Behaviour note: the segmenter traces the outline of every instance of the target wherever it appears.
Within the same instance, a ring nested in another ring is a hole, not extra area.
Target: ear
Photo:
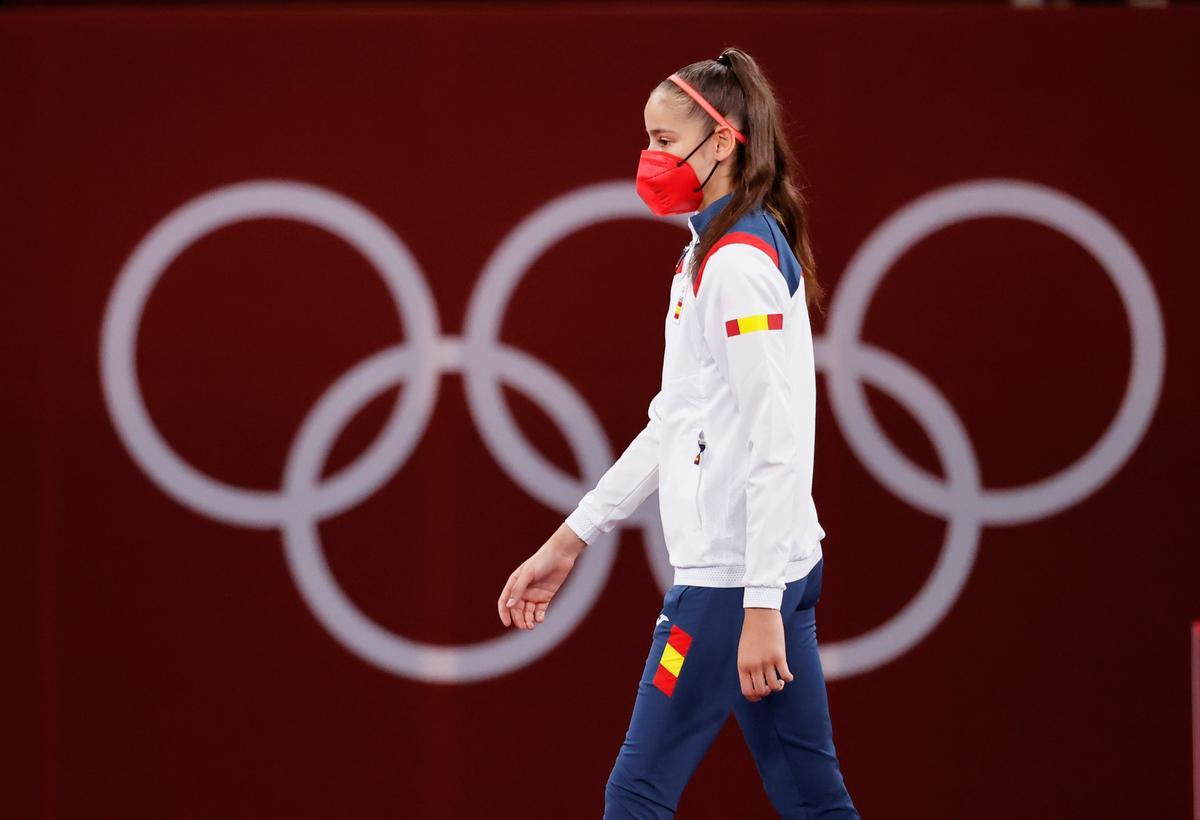
[[[717,146],[715,150],[715,158],[718,160],[723,160],[731,156],[735,153],[737,143],[732,131],[729,127],[720,124],[715,135]],[[735,127],[740,127],[734,124]]]

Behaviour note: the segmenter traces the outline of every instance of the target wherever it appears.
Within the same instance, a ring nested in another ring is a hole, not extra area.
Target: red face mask
[[[703,183],[698,183],[697,175],[686,160],[716,131],[716,127],[686,156],[681,159],[666,150],[642,150],[636,177],[636,191],[655,216],[662,216],[696,211],[703,199],[702,188],[711,177],[720,161],[716,162]],[[668,78],[685,92],[721,126],[728,127],[736,140],[744,144],[748,141],[746,136],[737,129],[694,88],[677,73],[673,73]]]
[[[694,170],[687,160],[715,132],[715,128],[686,156],[681,158],[665,150],[642,150],[636,175],[636,191],[655,216],[663,216],[691,212],[698,208],[703,198],[702,189],[715,171],[721,160],[717,160],[704,182],[700,183]]]

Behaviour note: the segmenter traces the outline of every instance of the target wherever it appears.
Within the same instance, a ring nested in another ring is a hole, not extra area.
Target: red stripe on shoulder
[[[779,259],[774,247],[757,236],[747,232],[738,231],[726,234],[713,245],[700,264],[693,282],[694,295],[698,295],[699,288],[704,270],[708,260],[716,251],[725,246],[738,243],[752,246],[766,253],[778,269]]]

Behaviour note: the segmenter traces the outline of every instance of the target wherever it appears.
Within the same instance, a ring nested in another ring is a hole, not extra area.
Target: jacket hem
[[[760,608],[781,609],[783,595],[786,587],[760,586],[748,586],[744,588],[743,603],[743,608]]]
[[[675,567],[673,583],[677,585],[687,585],[711,587],[744,587],[746,567],[743,563],[734,565],[716,565],[697,567]],[[789,561],[784,568],[784,579],[786,583],[805,577],[823,554],[819,540],[806,558]]]

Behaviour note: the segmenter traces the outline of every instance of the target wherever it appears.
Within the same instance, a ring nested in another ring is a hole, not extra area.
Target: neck
[[[704,186],[705,193],[698,210],[702,210],[716,200],[719,199],[732,191],[732,187],[727,179],[714,177],[709,184]]]

